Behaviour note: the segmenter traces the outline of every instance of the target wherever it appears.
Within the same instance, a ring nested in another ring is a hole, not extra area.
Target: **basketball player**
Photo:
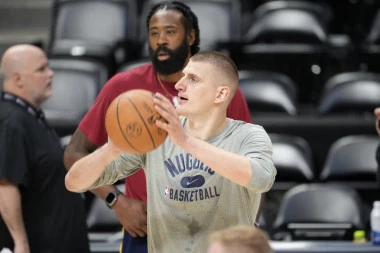
[[[261,193],[269,190],[274,182],[276,171],[272,158],[272,146],[268,135],[261,126],[251,124],[231,119],[226,116],[228,105],[233,98],[238,86],[238,73],[235,65],[230,58],[215,52],[200,52],[191,57],[189,62],[183,71],[183,77],[174,85],[178,91],[179,105],[175,108],[169,99],[160,93],[156,93],[155,108],[167,121],[157,120],[157,126],[168,132],[169,136],[161,146],[149,153],[138,155],[124,153],[110,141],[99,149],[76,162],[65,177],[66,187],[72,191],[79,192],[110,184],[135,172],[143,167],[147,178],[148,195],[148,251],[160,253],[175,252],[192,253],[207,252],[207,235],[217,230],[239,224],[253,226],[259,206]]]
[[[170,98],[179,94],[173,85],[182,77],[182,70],[191,55],[199,52],[199,30],[197,17],[185,4],[173,1],[161,3],[153,7],[147,18],[147,25],[149,36],[149,46],[152,64],[145,65],[123,73],[118,74],[109,80],[100,93],[96,101],[79,125],[65,151],[65,166],[69,169],[76,160],[92,152],[107,141],[107,136],[104,124],[105,113],[112,100],[121,93],[133,89],[145,89],[161,93]],[[122,248],[122,253],[142,253],[147,252],[146,243],[146,184],[144,170],[139,170],[133,176],[126,178],[126,195],[119,194],[115,186],[111,185],[101,187],[91,191],[101,198],[111,200],[106,204],[114,210],[125,231]],[[250,112],[242,92],[238,89],[227,111],[227,116],[236,119],[251,122]]]

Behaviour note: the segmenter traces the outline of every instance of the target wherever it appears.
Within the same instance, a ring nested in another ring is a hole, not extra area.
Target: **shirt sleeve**
[[[137,155],[130,154],[124,153],[109,164],[105,169],[105,170],[99,179],[96,180],[90,188],[85,191],[90,190],[104,185],[108,185],[113,184],[119,180],[126,177],[131,175],[138,171],[138,170],[144,166],[145,158],[145,154]]]
[[[94,103],[81,121],[79,125],[79,129],[94,143],[99,146],[105,144],[107,140],[107,133],[105,127],[105,117],[108,107],[111,103],[117,96],[123,92],[122,87],[120,87],[119,83],[122,82],[121,75],[116,75],[108,81],[100,92],[96,99]]]
[[[227,116],[232,119],[244,121],[248,123],[252,123],[252,119],[250,113],[246,100],[240,88],[239,87],[236,91],[236,92],[227,109]]]
[[[255,125],[251,130],[244,130],[248,132],[248,134],[243,141],[242,146],[243,155],[249,159],[251,165],[252,171],[252,177],[250,183],[247,187],[250,191],[251,190],[258,192],[265,192],[269,191],[275,181],[275,177],[277,172],[273,162],[272,155],[272,144],[268,135],[264,129],[261,126]]]
[[[25,135],[20,129],[11,126],[7,124],[0,124],[0,178],[6,179],[11,182],[17,185],[22,186],[27,186],[28,180],[27,181],[28,171],[28,154]]]

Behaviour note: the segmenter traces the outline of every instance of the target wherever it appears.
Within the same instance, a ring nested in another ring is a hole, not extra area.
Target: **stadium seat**
[[[138,20],[135,1],[129,0],[55,0],[53,7],[53,16],[50,34],[50,41],[48,50],[49,56],[68,56],[92,58],[103,61],[109,68],[110,74],[115,70],[118,64],[134,57],[137,45],[134,41],[137,39],[137,28]]]
[[[42,105],[46,118],[50,124],[57,132],[59,136],[69,135],[73,133],[81,119],[91,106],[102,86],[107,80],[108,76],[106,67],[99,63],[92,61],[73,59],[57,59],[49,58],[49,67],[55,72],[52,83],[53,87],[53,96]]]
[[[323,115],[337,113],[345,113],[343,114],[357,113],[362,114],[367,112],[368,113],[373,114],[373,110],[380,105],[380,76],[379,74],[364,72],[351,72],[349,73],[343,73],[333,76],[326,82],[321,95],[318,107],[318,114]]]
[[[357,188],[370,188],[377,189],[376,177],[377,173],[377,166],[375,157],[376,151],[380,141],[379,137],[376,135],[349,135],[341,138],[335,141],[329,149],[327,158],[322,171],[319,177],[321,181],[326,181],[330,182],[332,181],[345,183]]]
[[[251,24],[252,24],[245,36],[250,42],[255,43],[263,42],[266,43],[296,43],[319,44],[324,43],[327,39],[327,28],[332,16],[331,10],[327,6],[320,3],[316,3],[305,1],[270,1],[261,5],[254,11]]]
[[[365,229],[366,220],[362,208],[362,202],[356,191],[352,188],[343,185],[326,183],[322,184],[312,183],[314,184],[304,184],[296,186],[287,192],[281,202],[280,208],[276,219],[273,225],[273,240],[353,240],[353,231],[359,229]]]
[[[273,147],[273,158],[277,173],[273,189],[289,189],[296,184],[302,183],[311,182],[315,179],[313,167],[313,159],[310,145],[301,137],[282,134],[275,134],[271,133],[270,137]]]
[[[263,214],[266,219],[266,229],[269,231],[278,211],[279,205],[286,191],[297,185],[304,183],[309,183],[315,180],[313,161],[313,157],[310,145],[302,138],[294,135],[270,133],[269,135],[272,142],[273,152],[273,158],[274,164],[277,170],[277,173],[275,181],[270,191],[265,194]]]
[[[256,115],[259,113],[283,113],[291,115],[297,115],[296,100],[297,93],[296,86],[292,80],[283,74],[267,71],[252,71],[244,70],[239,72],[239,86],[245,96],[249,107],[252,114]]]
[[[328,5],[309,1],[268,1],[256,8],[252,16],[251,25],[244,34],[243,39],[243,44],[233,48],[231,54],[240,69],[270,70],[280,72],[287,75],[298,84],[298,102],[307,103],[315,99],[315,95],[322,81],[327,61],[328,35],[328,25],[332,15]]]
[[[380,59],[379,61],[380,53],[380,31],[379,33],[380,25],[380,11],[378,6],[373,6],[376,8],[376,12],[374,16],[371,16],[373,20],[372,21],[369,29],[366,35],[358,44],[359,51],[360,55],[360,64],[361,70],[375,72],[380,72]]]

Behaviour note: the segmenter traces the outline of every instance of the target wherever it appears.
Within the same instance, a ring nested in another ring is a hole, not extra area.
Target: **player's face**
[[[188,116],[193,115],[207,114],[207,110],[214,106],[215,99],[218,93],[218,85],[215,71],[212,65],[208,63],[198,62],[189,61],[189,62],[183,71],[183,77],[176,83],[175,88],[178,90],[179,104],[176,109],[178,113],[188,117]]]
[[[190,47],[182,19],[182,15],[180,12],[172,10],[158,10],[151,18],[149,24],[149,49],[152,61],[156,71],[161,74],[166,75],[176,73],[182,69],[190,56]]]
[[[41,51],[42,52],[33,52],[28,60],[26,65],[24,69],[20,73],[22,81],[25,87],[29,102],[36,106],[40,106],[44,102],[52,95],[52,80],[54,73],[48,66],[48,60],[45,54]]]

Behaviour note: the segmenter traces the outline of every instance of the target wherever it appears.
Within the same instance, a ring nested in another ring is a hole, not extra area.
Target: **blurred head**
[[[221,110],[227,110],[228,105],[234,95],[238,85],[238,72],[235,64],[229,57],[217,52],[199,52],[190,58],[190,60],[183,70],[183,77],[176,83],[175,87],[178,91],[179,105],[176,109],[179,113],[188,117],[191,114],[198,114],[204,112],[209,109],[216,108],[221,108]]]
[[[273,252],[269,244],[269,239],[266,233],[258,228],[242,225],[237,225],[212,233],[209,238],[209,247],[207,253],[273,253]]]
[[[1,71],[4,81],[4,91],[14,94],[24,99],[37,108],[52,95],[52,80],[54,73],[48,66],[48,60],[44,52],[38,47],[32,45],[20,44],[8,48],[3,55],[1,62]]]
[[[163,2],[154,6],[147,17],[147,25],[149,36],[149,47],[150,55],[155,69],[159,74],[167,75],[175,73],[182,70],[190,56],[198,52],[199,50],[199,32],[198,19],[188,6],[180,2],[175,1],[171,2]]]

